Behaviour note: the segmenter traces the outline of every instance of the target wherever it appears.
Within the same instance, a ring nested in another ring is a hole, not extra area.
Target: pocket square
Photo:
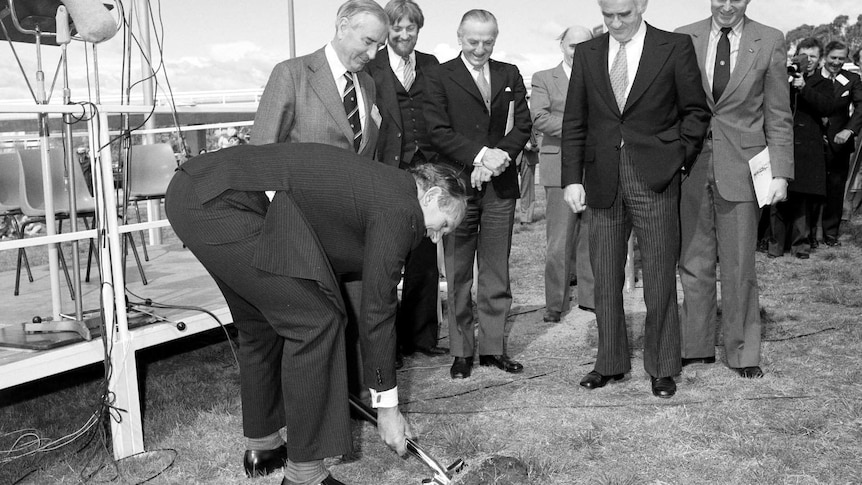
[[[504,91],[509,92],[513,91],[512,90],[511,88],[507,86]]]
[[[379,128],[381,124],[382,120],[379,110],[376,104],[373,104],[371,110],[371,117],[377,127]]]
[[[841,97],[845,97],[849,95],[850,94],[849,90],[844,92],[841,95]]]

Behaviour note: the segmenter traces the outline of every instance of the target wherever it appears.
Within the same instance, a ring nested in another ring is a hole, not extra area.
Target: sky
[[[164,32],[152,37],[153,57],[159,59],[157,44],[163,45],[165,70],[174,93],[201,91],[263,88],[274,64],[290,57],[288,0],[150,0],[150,6],[164,27]],[[595,0],[418,0],[426,19],[417,44],[417,50],[435,54],[442,63],[458,55],[456,30],[462,14],[470,8],[483,8],[496,14],[500,30],[493,58],[518,65],[527,83],[534,71],[554,67],[561,59],[557,37],[566,26],[576,24],[592,27],[601,24],[600,10]],[[750,0],[748,16],[785,32],[805,23],[815,25],[830,22],[838,15],[847,14],[853,21],[862,10],[859,0]],[[326,44],[333,36],[336,11],[343,0],[295,0],[296,38],[296,55],[308,54]],[[650,0],[644,17],[651,25],[668,30],[708,17],[710,0]],[[120,96],[123,40],[121,33],[97,46],[101,96]],[[0,44],[0,100],[29,99],[29,91],[9,45],[5,41]],[[81,42],[73,42],[68,51],[72,100],[85,100],[87,95],[86,62]],[[32,45],[16,43],[15,47],[31,83],[35,82],[36,54]],[[43,68],[49,87],[59,58],[59,47],[42,47]],[[140,79],[140,57],[132,52],[133,79]],[[123,0],[126,6],[146,4],[145,0]],[[51,95],[54,100],[63,97],[59,86]]]

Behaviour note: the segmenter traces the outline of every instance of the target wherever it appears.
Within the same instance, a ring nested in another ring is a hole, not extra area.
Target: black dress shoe
[[[546,322],[558,323],[561,319],[561,312],[550,310],[546,310],[543,317],[543,321]]]
[[[453,379],[465,379],[470,377],[473,363],[473,356],[468,357],[455,357],[454,361],[450,369],[450,374]]]
[[[243,462],[246,476],[252,478],[267,475],[284,467],[287,459],[287,453],[286,446],[283,445],[278,448],[270,450],[246,450]]]
[[[824,237],[824,242],[827,246],[832,247],[836,247],[841,246],[841,242],[836,238],[832,237],[826,237],[825,239]]]
[[[327,476],[323,481],[321,481],[319,485],[347,485],[342,482],[333,478],[332,475]],[[286,478],[283,478],[282,485],[289,485],[289,483]]]
[[[503,354],[504,355],[481,355],[479,359],[479,364],[482,366],[494,366],[509,373],[521,373],[523,370],[523,365],[516,361],[510,359],[507,355]]]
[[[759,366],[749,366],[751,367],[746,367],[735,369],[741,377],[750,379],[757,378],[761,378],[765,375],[762,370]]]
[[[414,350],[425,355],[433,357],[438,356],[449,354],[449,350],[450,349],[436,346],[431,347],[416,347]]]
[[[807,253],[796,253],[795,256],[797,259],[806,260],[810,258],[810,255]]]
[[[584,311],[595,313],[595,309],[594,308],[582,305],[578,305],[578,308]]]
[[[580,385],[590,390],[603,387],[611,380],[618,381],[624,379],[624,374],[620,374],[608,376],[604,376],[594,370],[590,372],[580,381]]]
[[[716,362],[715,356],[709,356],[711,357],[693,358],[681,358],[681,365],[684,367],[693,364],[712,364]]]
[[[651,386],[653,395],[662,398],[670,398],[676,393],[677,387],[673,377],[665,377],[659,378],[651,377]]]

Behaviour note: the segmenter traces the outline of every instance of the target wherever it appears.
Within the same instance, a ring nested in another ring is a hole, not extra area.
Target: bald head
[[[563,54],[565,63],[571,67],[576,45],[592,38],[593,36],[591,30],[579,25],[574,25],[569,27],[563,32],[559,38],[560,42],[560,49]]]

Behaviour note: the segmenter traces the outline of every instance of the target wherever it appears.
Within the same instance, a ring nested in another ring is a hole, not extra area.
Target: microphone
[[[61,0],[68,10],[79,36],[85,41],[93,43],[100,43],[113,37],[117,31],[116,24],[112,16],[104,5],[98,0]]]

